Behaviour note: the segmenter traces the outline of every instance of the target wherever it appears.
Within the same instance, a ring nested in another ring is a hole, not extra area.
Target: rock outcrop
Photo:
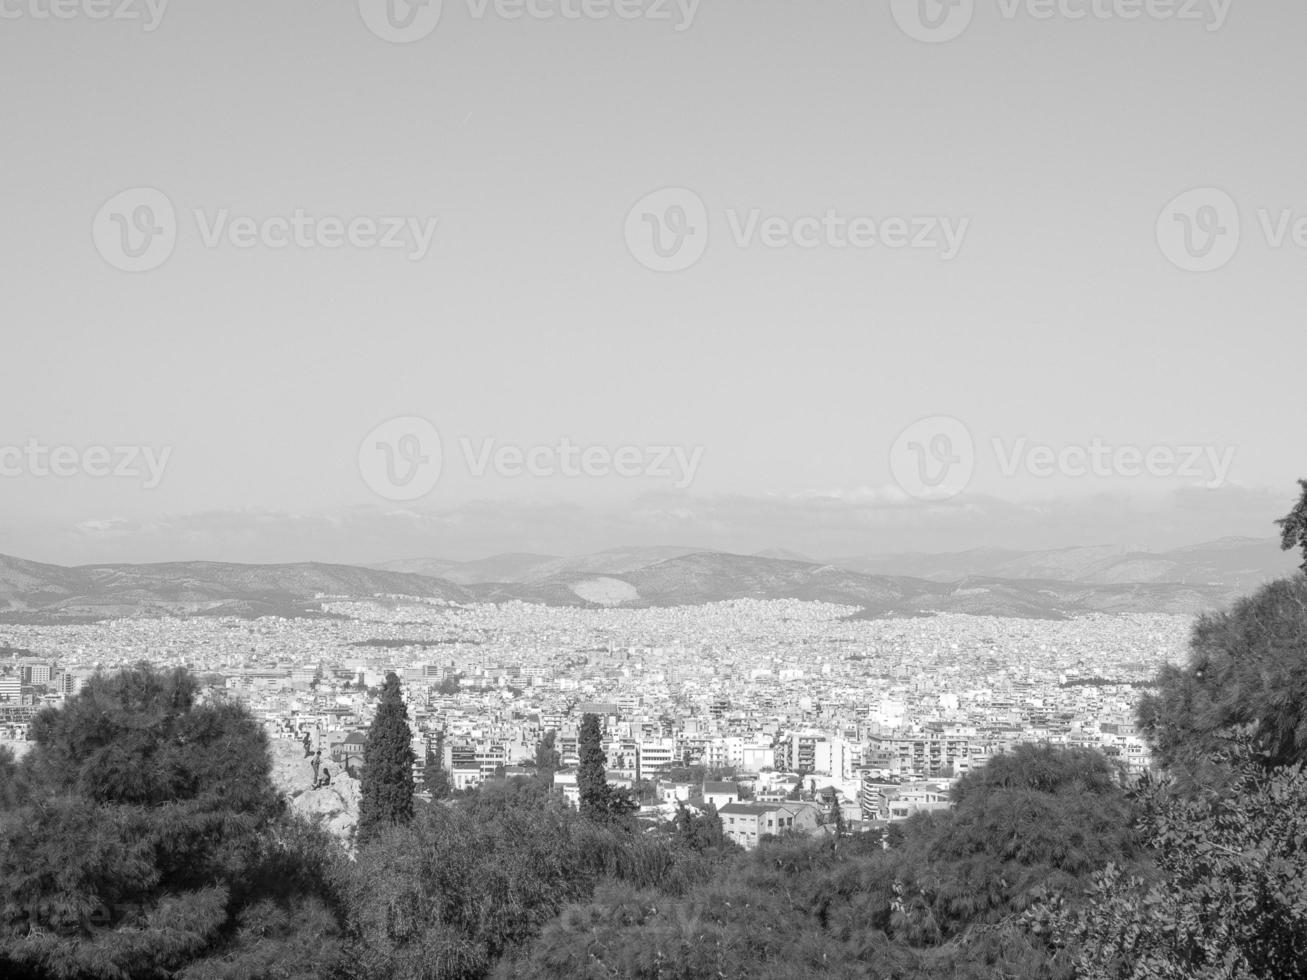
[[[348,846],[352,844],[358,820],[360,789],[359,781],[345,774],[344,768],[329,760],[324,765],[330,772],[330,786],[313,788],[314,778],[310,759],[304,757],[302,744],[297,741],[273,738],[270,748],[273,782],[286,796],[296,811],[318,822],[334,836]]]

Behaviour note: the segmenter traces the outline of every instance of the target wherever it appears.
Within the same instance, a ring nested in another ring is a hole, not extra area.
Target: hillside
[[[356,597],[388,594],[417,596],[452,601],[467,601],[467,593],[452,583],[416,575],[331,564],[248,565],[207,562],[188,562],[141,565],[97,565],[68,568],[0,556],[0,616],[41,615],[51,617],[109,617],[146,614],[295,615],[307,611],[317,595]]]
[[[913,553],[870,557],[849,557],[831,560],[833,564],[865,574],[911,576],[950,583],[974,576],[1019,580],[1049,580],[1109,585],[1133,583],[1170,583],[1220,587],[1232,595],[1245,594],[1265,582],[1293,574],[1297,563],[1292,556],[1282,552],[1275,539],[1229,538],[1157,553],[1130,550],[1116,546],[1078,547],[1040,551],[986,549],[940,554]]]
[[[144,565],[109,564],[68,568],[0,556],[0,620],[68,621],[140,615],[323,616],[317,597],[367,598],[395,594],[457,603],[521,601],[559,606],[659,606],[692,605],[735,599],[799,599],[859,606],[870,616],[906,616],[945,612],[1029,618],[1060,618],[1093,612],[1158,612],[1190,614],[1227,605],[1241,590],[1235,583],[1272,576],[1264,543],[1233,541],[1146,557],[1103,549],[1075,549],[1042,553],[974,552],[961,556],[918,556],[896,563],[881,559],[876,567],[900,567],[908,573],[869,573],[842,563],[823,563],[758,555],[748,556],[680,548],[625,548],[569,559],[532,555],[506,555],[445,570],[465,582],[408,571],[313,563],[260,565],[190,562]],[[393,564],[410,568],[441,566],[416,560]],[[505,576],[499,581],[479,581],[494,570]]]
[[[831,565],[708,552],[677,557],[626,573],[597,576],[570,572],[527,584],[503,583],[468,587],[471,594],[484,601],[516,600],[557,605],[589,605],[676,606],[739,599],[798,599],[861,606],[869,617],[897,616],[949,612],[1052,620],[1095,612],[1158,612],[1190,614],[1223,606],[1231,597],[1220,587],[1148,583],[1106,584],[973,577],[950,583],[903,576],[864,575]]]

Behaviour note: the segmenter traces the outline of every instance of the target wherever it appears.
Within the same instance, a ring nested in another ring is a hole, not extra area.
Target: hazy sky
[[[1303,311],[1307,299],[1307,141],[1301,116],[1307,12],[1300,0],[1000,0],[855,3],[836,0],[534,0],[524,3],[280,0],[0,0],[0,317],[0,552],[62,562],[185,558],[358,560],[661,543],[852,552],[1114,543],[1160,547],[1234,534],[1270,534],[1302,475]]]

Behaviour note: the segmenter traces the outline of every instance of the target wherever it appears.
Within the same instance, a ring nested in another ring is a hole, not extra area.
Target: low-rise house
[[[331,742],[330,756],[333,761],[347,769],[352,768],[356,770],[362,768],[367,737],[364,733],[356,731],[348,734],[339,741]]]
[[[763,837],[780,835],[788,832],[811,833],[818,828],[818,809],[810,804],[786,802],[782,803],[731,803],[720,809],[719,813],[726,835],[736,843],[747,849],[755,848]]]
[[[720,811],[725,806],[741,801],[739,786],[732,782],[705,781],[702,788],[702,794],[705,805],[711,803]]]

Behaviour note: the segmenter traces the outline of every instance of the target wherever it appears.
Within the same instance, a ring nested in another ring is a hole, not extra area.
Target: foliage
[[[414,816],[413,795],[414,791],[412,735],[398,677],[392,672],[387,674],[376,713],[370,728],[364,750],[364,766],[361,778],[358,830],[358,837],[361,843],[384,828],[406,824]]]
[[[198,703],[198,682],[184,670],[160,672],[144,665],[117,674],[95,676],[63,708],[40,711],[32,726],[35,745],[18,767],[4,761],[4,790],[0,794],[0,953],[15,973],[36,977],[226,976],[226,964],[240,962],[243,977],[328,974],[339,951],[339,929],[325,868],[330,859],[311,832],[286,816],[283,802],[270,782],[266,736],[244,709],[222,700]],[[311,925],[319,939],[312,950],[297,949]]]
[[[1252,735],[1254,748],[1268,766],[1281,766],[1307,760],[1307,576],[1268,584],[1236,604],[1231,611],[1203,616],[1194,628],[1187,667],[1167,667],[1160,673],[1158,693],[1144,697],[1139,708],[1140,727],[1153,747],[1157,761],[1174,773],[1178,790],[1224,792],[1233,773],[1220,760],[1244,732]]]
[[[885,851],[881,834],[779,838],[746,855],[714,857],[719,873],[680,896],[633,885],[600,887],[591,901],[573,905],[546,927],[527,957],[499,975],[561,980],[565,977],[711,978],[854,977],[1071,977],[1070,956],[1024,926],[1021,915],[1061,887],[1073,894],[1111,863],[1129,866],[1140,856],[1131,802],[1106,758],[1088,751],[1030,747],[1001,758],[960,783],[955,810],[914,819],[896,828],[894,846]],[[683,807],[672,822],[675,839],[689,850],[711,853],[702,836],[703,826]]]
[[[436,690],[438,694],[448,696],[456,695],[461,691],[461,675],[457,674],[450,674],[442,679]]]
[[[715,806],[710,803],[705,806],[700,814],[693,814],[684,803],[678,803],[677,812],[672,821],[672,830],[683,846],[698,852],[713,850],[730,850],[735,847],[726,835],[719,815]]]
[[[1267,773],[1261,760],[1236,751],[1237,791],[1222,797],[1207,795],[1189,799],[1161,782],[1144,788],[1140,827],[1157,859],[1154,872],[1133,875],[1113,865],[1096,875],[1087,905],[1050,914],[1051,929],[1073,944],[1080,976],[1092,980],[1211,980],[1218,978],[1258,978],[1290,980],[1307,976],[1307,774],[1301,764]]]
[[[592,820],[603,823],[613,823],[628,820],[638,809],[638,804],[629,792],[612,787],[606,779],[606,756],[602,747],[602,731],[598,716],[588,712],[583,717],[579,735],[579,765],[577,779],[581,814]]]
[[[1276,522],[1281,527],[1281,550],[1291,550],[1297,546],[1303,551],[1304,561],[1301,569],[1307,573],[1307,480],[1299,480],[1300,498],[1290,513]]]
[[[498,959],[517,955],[568,902],[588,898],[599,880],[608,878],[680,892],[706,872],[701,858],[679,850],[670,838],[643,839],[583,818],[534,779],[514,779],[487,784],[445,807],[422,808],[410,825],[383,831],[365,846],[346,876],[351,934],[356,943],[356,970],[359,977],[453,978],[486,976]]]

